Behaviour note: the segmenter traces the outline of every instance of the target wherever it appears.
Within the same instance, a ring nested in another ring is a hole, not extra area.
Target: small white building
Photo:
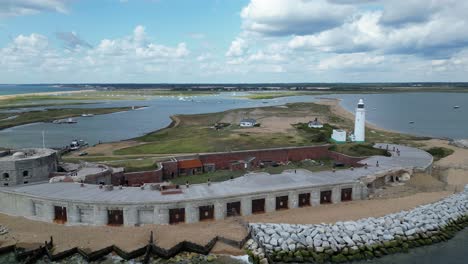
[[[254,127],[256,124],[256,120],[254,119],[242,119],[240,122],[240,126],[243,127]]]
[[[323,128],[323,124],[319,122],[317,118],[315,118],[315,120],[309,122],[308,125],[309,128]]]
[[[334,129],[332,133],[331,140],[337,143],[345,143],[347,138],[347,134],[345,130],[338,129]]]

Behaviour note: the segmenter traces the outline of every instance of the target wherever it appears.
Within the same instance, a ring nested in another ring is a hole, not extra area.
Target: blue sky
[[[0,83],[113,82],[180,82],[390,82],[427,81],[468,81],[468,2],[452,0],[208,0],[0,0]]]

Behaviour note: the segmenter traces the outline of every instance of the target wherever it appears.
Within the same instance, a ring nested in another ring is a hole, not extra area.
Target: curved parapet
[[[423,151],[408,147],[396,146],[401,153],[390,157],[374,156],[361,161],[362,167],[331,171],[312,172],[305,170],[288,170],[280,174],[252,173],[228,181],[184,186],[164,186],[104,188],[91,184],[65,183],[47,183],[11,188],[0,188],[0,211],[7,214],[23,216],[43,221],[53,222],[57,217],[54,213],[66,210],[67,219],[61,219],[69,224],[89,224],[93,225],[120,224],[126,225],[161,224],[184,222],[189,223],[212,219],[221,219],[234,215],[249,215],[253,213],[270,212],[277,210],[307,206],[317,206],[323,203],[336,203],[367,198],[368,188],[363,180],[394,171],[408,173],[415,169],[424,168],[432,163],[432,157]],[[117,223],[110,222],[113,218]]]

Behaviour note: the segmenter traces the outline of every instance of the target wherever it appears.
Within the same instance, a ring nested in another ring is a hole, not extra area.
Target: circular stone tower
[[[360,99],[357,106],[356,111],[355,118],[354,139],[355,142],[364,142],[365,140],[365,109],[363,99]]]

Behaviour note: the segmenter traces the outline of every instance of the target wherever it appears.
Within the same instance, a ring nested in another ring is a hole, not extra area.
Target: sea
[[[325,98],[335,98],[341,100],[341,105],[352,113],[359,99],[363,99],[365,103],[367,121],[383,128],[415,135],[452,139],[468,138],[468,93],[399,93],[377,94],[335,94],[315,96],[295,96],[261,100],[254,100],[243,98],[247,93],[234,93],[230,92],[216,95],[195,96],[187,97],[178,96],[166,97],[156,97],[143,101],[97,101],[91,104],[81,105],[72,105],[66,107],[87,108],[127,106],[146,106],[141,109],[98,116],[77,118],[78,123],[67,125],[63,124],[59,125],[50,123],[36,123],[0,130],[0,146],[13,148],[42,146],[42,132],[44,131],[46,147],[59,147],[67,145],[74,139],[82,139],[92,144],[129,139],[166,127],[171,121],[169,117],[176,114],[191,114],[217,112],[231,109],[281,105],[296,102],[312,102]],[[380,264],[401,263],[407,264],[414,263],[468,263],[468,231],[466,229],[447,242],[415,249],[405,254],[398,254],[364,262]],[[0,85],[0,94],[7,94],[56,91],[75,88],[44,86],[10,86]],[[44,110],[44,106],[35,108],[17,109],[10,111]],[[456,110],[453,106],[460,106]]]
[[[63,91],[74,91],[83,89],[84,88],[66,86],[62,85],[32,85],[34,84],[29,85],[23,84],[19,85],[5,84],[0,84],[0,96],[3,95],[26,94],[31,93],[56,92]]]

